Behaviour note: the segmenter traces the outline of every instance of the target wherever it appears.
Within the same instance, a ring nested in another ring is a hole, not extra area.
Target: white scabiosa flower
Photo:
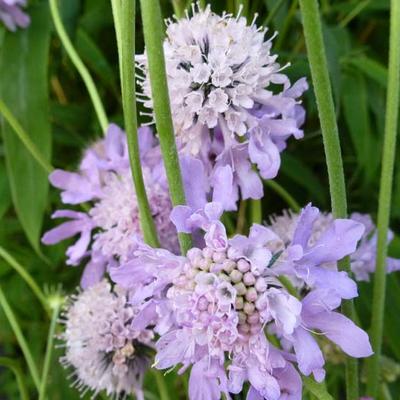
[[[271,54],[273,36],[264,42],[266,29],[256,27],[254,22],[248,27],[244,17],[225,14],[221,16],[214,14],[209,6],[204,10],[194,11],[193,16],[176,22],[168,21],[167,36],[164,46],[172,111],[177,134],[192,153],[197,154],[202,144],[198,129],[202,126],[214,129],[220,121],[232,135],[242,136],[255,125],[255,118],[248,112],[255,104],[271,98],[272,93],[265,89],[271,83],[288,83],[286,76],[280,73],[281,67],[276,61],[278,56]],[[144,94],[149,99],[144,102],[146,107],[152,108],[150,83],[147,75],[142,85]],[[139,63],[146,72],[146,58],[141,58]]]
[[[237,196],[239,188],[242,198],[261,198],[263,194],[262,182],[252,165],[256,165],[260,176],[265,179],[275,178],[280,166],[280,152],[285,149],[288,137],[302,138],[303,132],[299,129],[303,122],[305,114],[298,99],[307,88],[306,79],[301,79],[292,86],[277,60],[277,55],[271,53],[273,35],[266,39],[266,28],[256,26],[255,20],[248,26],[245,18],[226,13],[220,16],[212,12],[210,6],[203,9],[193,6],[193,15],[176,21],[168,20],[164,50],[172,116],[180,152],[193,155],[203,160],[208,167],[212,184],[219,179],[222,167],[229,166],[233,175],[233,198]],[[143,75],[138,82],[142,89],[139,98],[150,111],[144,114],[153,117],[153,104],[147,58],[145,54],[136,57],[138,67]]]
[[[127,294],[125,290],[117,286],[112,289],[110,284],[105,281],[101,281],[83,292],[71,297],[71,303],[63,315],[65,330],[61,337],[65,345],[66,351],[60,362],[65,366],[72,368],[73,385],[80,391],[82,395],[89,391],[93,391],[93,398],[102,391],[116,398],[133,394],[139,399],[143,399],[142,386],[143,377],[150,364],[153,334],[151,330],[137,330],[132,327],[132,321],[137,314],[137,310],[127,302]]]

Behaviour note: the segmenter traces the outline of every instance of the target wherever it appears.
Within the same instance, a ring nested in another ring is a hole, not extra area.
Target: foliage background
[[[366,212],[376,217],[383,132],[389,27],[389,0],[321,0],[321,11],[331,80],[333,87],[344,160],[350,211]],[[27,10],[33,20],[29,30],[10,33],[0,26],[0,96],[18,119],[34,141],[55,167],[73,170],[78,163],[83,149],[102,135],[85,86],[66,54],[53,28],[47,2],[43,0],[32,0]],[[39,244],[41,234],[55,223],[50,220],[51,212],[61,206],[57,190],[49,189],[46,174],[24,148],[5,121],[0,119],[0,245],[9,251],[34,277],[40,286],[50,288],[61,283],[65,292],[70,293],[78,285],[81,268],[66,267],[64,254],[68,243],[46,248]],[[109,0],[60,0],[60,6],[64,22],[71,39],[94,77],[110,120],[122,124],[122,110],[118,78],[117,51]],[[311,87],[304,98],[307,115],[304,140],[290,140],[277,181],[292,194],[301,205],[311,201],[322,209],[329,210],[329,196],[327,175],[314,95]],[[302,76],[310,76],[297,0],[251,0],[248,12],[250,23],[254,12],[258,13],[258,24],[266,24],[270,29],[268,34],[279,31],[274,47],[282,64],[292,63],[285,71],[293,81]],[[42,364],[49,322],[48,318],[26,284],[4,261],[0,259],[0,283],[21,324],[38,364]],[[400,276],[391,275],[388,280],[387,304],[385,319],[384,354],[400,363]],[[63,349],[57,349],[54,355],[49,380],[49,399],[79,399],[79,394],[69,387],[66,373],[57,361]],[[24,366],[24,360],[7,321],[0,308],[0,355],[19,359]],[[360,284],[361,295],[355,302],[364,329],[369,328],[372,284]],[[391,226],[395,234],[400,234],[400,163],[396,164]],[[14,376],[0,366],[0,399],[18,399],[18,391]],[[343,397],[343,368],[328,366],[328,386],[334,399]],[[170,399],[185,398],[185,379],[178,380],[172,372],[162,380]],[[264,218],[287,207],[283,200],[266,186],[263,207]],[[159,377],[149,374],[146,385],[148,399],[163,398]],[[237,1],[212,0],[214,11],[235,10]],[[137,22],[137,51],[144,51],[140,18]],[[390,249],[391,255],[400,256],[400,238],[396,235]],[[162,0],[164,17],[172,15],[172,6],[168,0]],[[400,382],[389,384],[393,398],[399,398]],[[28,373],[23,367],[33,396],[35,392]]]

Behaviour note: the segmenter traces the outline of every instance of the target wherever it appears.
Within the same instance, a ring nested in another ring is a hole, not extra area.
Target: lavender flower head
[[[307,244],[313,219],[319,210],[309,206],[304,209],[292,243],[287,244],[270,229],[256,224],[252,226],[249,236],[236,235],[231,239],[227,238],[224,226],[208,212],[198,216],[205,231],[205,248],[191,248],[185,257],[176,256],[164,250],[155,250],[145,246],[133,252],[131,260],[125,264],[111,269],[111,277],[115,282],[131,291],[130,302],[142,309],[132,324],[139,327],[155,324],[161,337],[156,344],[156,368],[165,369],[181,365],[180,372],[192,366],[189,384],[189,396],[190,400],[219,399],[222,392],[230,400],[230,393],[241,393],[245,382],[249,382],[248,399],[301,399],[301,379],[293,365],[296,361],[301,372],[306,375],[313,373],[318,382],[324,378],[324,358],[313,333],[325,336],[352,357],[364,357],[372,354],[367,334],[334,309],[340,307],[341,299],[358,296],[355,284],[345,273],[325,266],[354,251],[363,231],[362,224],[349,220],[334,220],[312,247]],[[281,276],[303,279],[308,288],[295,296],[280,281]],[[272,332],[281,342],[282,350],[272,346],[264,332]],[[338,241],[343,245],[337,248]]]
[[[303,133],[300,129],[305,113],[298,99],[307,88],[306,79],[301,79],[291,87],[289,80],[282,72],[283,68],[276,62],[277,56],[270,53],[274,35],[265,41],[266,29],[256,27],[254,20],[249,27],[244,17],[224,13],[221,17],[212,12],[209,5],[203,10],[193,5],[193,16],[175,21],[167,20],[167,37],[164,43],[164,49],[172,115],[180,151],[201,158],[208,167],[212,186],[214,178],[220,173],[219,169],[226,165],[231,168],[236,186],[234,196],[241,190],[243,198],[261,198],[263,193],[262,183],[258,174],[252,170],[252,164],[256,165],[262,178],[271,179],[276,176],[280,165],[280,153],[286,146],[288,137],[302,138]],[[145,76],[138,82],[142,89],[142,100],[146,108],[153,109],[153,104],[146,55],[137,57],[138,65]],[[282,90],[274,94],[272,85],[282,86]]]
[[[26,0],[0,0],[0,21],[2,21],[9,30],[14,31],[18,28],[26,28],[30,24],[30,20],[29,16],[22,11],[20,8],[26,6]]]
[[[49,178],[52,185],[62,190],[61,196],[64,204],[89,204],[89,211],[58,210],[53,214],[53,218],[68,218],[69,220],[46,233],[41,240],[46,244],[53,244],[65,239],[80,234],[78,241],[67,250],[67,264],[77,265],[85,258],[90,257],[82,279],[82,286],[85,287],[100,280],[107,265],[117,260],[125,261],[137,241],[142,239],[139,217],[139,212],[130,168],[125,134],[115,125],[110,125],[105,139],[87,149],[77,172],[55,170]],[[151,210],[162,245],[175,252],[178,247],[176,231],[169,219],[171,208],[167,182],[162,162],[160,150],[149,128],[139,128],[140,147],[142,158],[142,168]]]
[[[142,391],[142,384],[144,375],[149,366],[151,360],[153,332],[149,330],[137,330],[131,327],[131,321],[135,318],[137,311],[127,300],[126,291],[116,285],[113,290],[108,282],[103,281],[96,284],[83,292],[71,297],[71,304],[63,315],[65,330],[61,337],[65,345],[66,353],[61,359],[62,364],[73,369],[74,386],[81,392],[82,396],[88,391],[93,391],[93,398],[104,389],[107,394],[117,398],[121,395],[135,394],[137,399],[144,399]]]
[[[365,231],[358,244],[355,252],[351,254],[351,268],[357,281],[370,281],[370,274],[374,273],[376,265],[376,256],[377,236],[376,227],[369,215],[357,213],[353,213],[349,218],[360,223],[364,226]],[[289,211],[285,211],[282,215],[272,217],[271,220],[270,228],[283,239],[288,244],[293,238],[294,232],[298,223],[299,215]],[[314,243],[320,237],[322,233],[333,220],[332,214],[328,213],[320,213],[318,219],[314,222],[313,229],[310,239],[310,243]],[[386,269],[388,273],[400,270],[400,260],[388,257],[386,261]],[[388,238],[388,244],[393,238],[393,233],[389,231]]]

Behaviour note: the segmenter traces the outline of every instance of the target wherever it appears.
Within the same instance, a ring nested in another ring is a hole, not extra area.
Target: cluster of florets
[[[100,280],[107,266],[115,261],[126,261],[126,257],[132,250],[136,242],[142,238],[138,205],[132,179],[125,134],[115,125],[110,125],[105,139],[96,143],[87,150],[80,164],[78,173],[56,170],[49,175],[52,185],[62,190],[61,196],[63,203],[73,205],[82,204],[84,209],[89,204],[89,211],[59,210],[53,214],[53,218],[66,218],[71,219],[46,233],[42,239],[45,244],[53,244],[70,237],[80,234],[79,240],[67,250],[67,264],[77,265],[85,258],[90,258],[83,276],[83,287]],[[160,150],[149,128],[139,128],[139,135],[143,174],[151,209],[162,245],[173,251],[177,251],[177,240],[176,231],[168,216],[172,208]]]
[[[73,369],[73,383],[83,395],[90,390],[94,391],[94,396],[104,389],[110,395],[128,395],[135,392],[138,399],[143,399],[141,387],[144,375],[150,364],[153,344],[153,332],[147,329],[139,330],[131,326],[138,311],[127,301],[127,294],[125,290],[117,286],[112,289],[110,284],[105,281],[101,281],[86,290],[71,297],[69,305],[63,315],[65,330],[61,337],[66,348],[65,356],[61,359],[62,364]]]
[[[14,31],[18,28],[25,28],[30,24],[30,19],[28,15],[23,12],[21,8],[26,6],[26,0],[0,0],[0,21],[2,21],[9,30]]]
[[[350,219],[361,223],[364,227],[365,231],[359,242],[355,251],[350,255],[351,263],[351,269],[356,280],[361,281],[370,281],[370,274],[374,273],[376,265],[376,256],[377,236],[376,227],[369,215],[357,213],[350,214]],[[293,240],[293,236],[298,222],[299,215],[290,211],[284,211],[282,215],[274,216],[270,219],[271,221],[269,226],[276,234],[280,236],[285,243],[289,243]],[[318,218],[314,223],[312,233],[309,240],[310,244],[315,243],[321,235],[334,219],[331,213],[320,213]],[[400,270],[400,260],[391,257],[387,257],[386,262],[386,271],[389,273]],[[393,233],[389,230],[388,237],[388,245],[393,238]]]
[[[255,20],[249,27],[244,17],[229,14],[217,15],[207,6],[204,10],[193,8],[193,16],[172,22],[167,20],[167,37],[164,43],[165,56],[172,115],[180,151],[200,157],[208,166],[212,186],[220,167],[229,166],[234,176],[235,188],[232,195],[237,199],[239,187],[243,198],[261,198],[263,193],[262,183],[257,173],[250,166],[255,163],[262,178],[271,179],[275,177],[280,165],[280,153],[286,146],[288,137],[302,138],[303,134],[300,128],[304,120],[304,111],[298,99],[307,88],[307,82],[302,78],[291,87],[289,80],[281,71],[281,66],[276,62],[277,56],[271,53],[273,36],[265,41],[266,29],[256,27]],[[152,110],[153,104],[146,54],[137,58],[138,64],[145,76],[139,82],[142,88],[144,106]],[[271,85],[283,86],[282,90],[274,92]]]
[[[349,220],[332,220],[315,242],[310,241],[313,225],[318,219],[319,211],[309,205],[302,211],[291,243],[286,243],[271,230],[260,225],[253,225],[248,236],[237,235],[228,240],[223,225],[218,221],[202,221],[205,232],[205,248],[192,248],[185,257],[175,256],[163,250],[155,250],[145,246],[134,252],[129,262],[111,270],[111,278],[120,285],[132,290],[130,301],[142,309],[137,318],[141,324],[159,325],[160,338],[156,344],[157,352],[155,366],[161,369],[170,368],[182,363],[181,372],[192,365],[189,395],[192,400],[204,398],[219,399],[221,394],[238,393],[242,391],[244,382],[250,382],[250,394],[270,400],[280,399],[286,393],[294,399],[301,399],[301,380],[291,362],[296,362],[301,373],[313,376],[320,382],[324,377],[324,358],[313,332],[332,341],[352,357],[366,357],[372,353],[367,334],[335,310],[340,306],[341,300],[357,296],[356,285],[345,272],[338,272],[336,264],[338,260],[354,251],[364,231],[362,224]],[[301,291],[291,292],[280,281],[301,280]],[[266,330],[277,337],[284,351],[274,347],[266,337]]]

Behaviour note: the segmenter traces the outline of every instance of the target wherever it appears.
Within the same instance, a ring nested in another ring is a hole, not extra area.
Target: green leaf
[[[31,26],[27,29],[13,33],[7,32],[0,50],[0,97],[10,108],[12,112],[44,156],[49,160],[51,151],[51,130],[49,121],[47,76],[48,56],[50,37],[50,20],[47,3],[39,2],[30,8]],[[39,252],[39,240],[42,224],[42,220],[47,200],[48,186],[47,174],[24,147],[13,131],[11,127],[2,120],[2,130],[5,147],[6,163],[14,206],[22,226],[32,246]]]
[[[367,77],[373,80],[386,89],[387,83],[388,72],[386,67],[377,61],[370,58],[366,56],[355,56],[345,60],[346,64],[353,66],[361,72]]]
[[[377,140],[371,134],[370,125],[371,127],[368,109],[368,96],[365,81],[362,75],[354,73],[347,73],[343,79],[343,87],[347,89],[342,91],[342,99],[345,119],[352,140],[359,166],[363,169],[366,182],[372,182],[377,172],[379,166],[377,157],[371,159],[371,155],[375,151],[378,145]]]
[[[328,392],[324,383],[318,383],[312,379],[313,378],[303,376],[303,382],[304,386],[307,390],[309,392],[314,395],[317,399],[322,400],[334,400],[333,398]]]

